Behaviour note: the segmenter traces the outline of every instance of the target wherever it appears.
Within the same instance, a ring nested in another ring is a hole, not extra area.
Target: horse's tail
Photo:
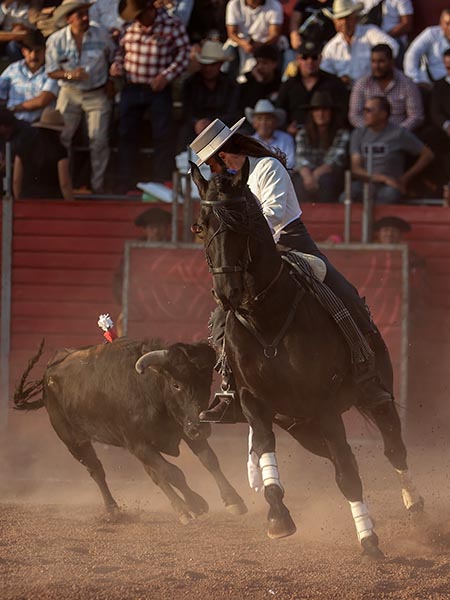
[[[37,352],[28,362],[28,366],[22,376],[18,386],[16,387],[13,398],[14,402],[14,408],[17,410],[35,410],[44,406],[43,398],[30,402],[31,398],[43,392],[43,388],[44,376],[40,380],[36,380],[29,382],[26,381],[30,372],[41,356],[43,352],[45,341],[43,337]]]

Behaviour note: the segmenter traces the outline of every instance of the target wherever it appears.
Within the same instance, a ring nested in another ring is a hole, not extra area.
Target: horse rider
[[[379,332],[372,320],[368,308],[358,292],[330,262],[315,244],[301,218],[302,211],[288,172],[285,166],[285,156],[279,151],[268,148],[253,138],[240,134],[238,130],[244,121],[245,116],[230,128],[217,118],[195,138],[190,147],[199,157],[197,166],[207,163],[213,173],[239,171],[248,158],[250,170],[248,180],[248,186],[260,204],[264,215],[272,232],[274,240],[282,250],[294,250],[319,257],[326,263],[327,271],[324,282],[343,303],[350,313],[359,330],[369,342],[382,339]],[[362,400],[372,403],[381,404],[392,400],[391,394],[385,389],[376,373],[374,360],[353,365],[353,377]],[[201,421],[214,422],[221,422],[232,401],[229,396],[217,393],[209,409],[200,414]],[[219,355],[222,351],[226,312],[218,306],[214,312],[210,322],[212,343]]]

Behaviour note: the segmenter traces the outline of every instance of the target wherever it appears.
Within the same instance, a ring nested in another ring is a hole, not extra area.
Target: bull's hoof
[[[225,507],[228,512],[235,516],[245,515],[248,511],[248,510],[244,502],[243,501],[238,503],[232,504],[230,504]]]
[[[363,555],[371,559],[377,560],[381,560],[385,558],[384,553],[379,549],[378,545],[379,541],[378,540],[378,536],[373,532],[372,535],[364,538],[361,541],[361,545],[363,549]]]
[[[422,497],[420,496],[418,501],[416,502],[407,509],[409,514],[418,514],[423,513],[424,509],[424,501]]]
[[[286,512],[283,518],[268,518],[268,532],[267,534],[270,539],[278,539],[292,535],[296,532],[296,526],[290,515],[289,511],[286,508]]]

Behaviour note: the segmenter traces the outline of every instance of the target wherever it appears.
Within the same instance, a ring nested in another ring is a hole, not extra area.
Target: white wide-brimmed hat
[[[201,64],[206,65],[222,62],[229,60],[222,47],[222,43],[216,41],[210,40],[206,40],[202,46],[200,53],[196,53],[196,57],[197,61]]]
[[[60,111],[50,107],[46,107],[42,112],[40,120],[32,124],[33,127],[55,130],[56,131],[63,131],[65,124],[64,118]]]
[[[190,145],[191,150],[197,154],[200,159],[195,163],[200,166],[217,152],[232,136],[242,125],[245,120],[244,116],[230,128],[220,120],[216,119],[197,136]]]
[[[347,17],[356,12],[360,12],[364,7],[364,2],[353,2],[353,0],[334,0],[331,11],[326,8],[322,9],[322,11],[328,18],[333,19],[338,19]]]
[[[94,4],[94,2],[85,1],[79,0],[63,0],[63,2],[55,9],[52,17],[56,28],[61,28],[68,24],[66,22],[66,17],[70,14],[80,9],[84,8],[88,8]]]
[[[266,114],[270,114],[274,116],[276,120],[277,124],[277,128],[282,127],[286,119],[286,113],[283,109],[279,108],[275,108],[271,102],[267,99],[260,99],[256,104],[254,108],[249,107],[245,108],[245,115],[248,120],[251,124],[255,115]]]

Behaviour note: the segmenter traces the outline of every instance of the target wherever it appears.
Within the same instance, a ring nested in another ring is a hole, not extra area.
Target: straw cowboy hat
[[[148,0],[120,0],[118,8],[118,12],[120,16],[124,21],[129,22],[135,20],[146,8],[149,3]]]
[[[223,50],[222,43],[216,41],[206,40],[202,46],[200,53],[196,53],[196,58],[199,63],[203,65],[207,65],[228,61],[229,59]]]
[[[322,11],[328,18],[333,19],[338,19],[347,17],[356,12],[360,12],[364,7],[364,3],[360,2],[354,3],[353,0],[334,0],[331,11],[326,8],[322,9]]]
[[[268,114],[273,115],[276,120],[276,127],[278,128],[283,126],[286,119],[286,113],[283,109],[279,108],[275,108],[269,100],[265,99],[260,99],[256,104],[254,108],[249,107],[245,108],[245,115],[248,121],[252,123],[254,116],[262,114]]]
[[[43,111],[40,120],[32,124],[33,127],[36,127],[58,131],[63,131],[65,124],[64,119],[61,113],[57,110],[50,107],[46,107]]]
[[[62,4],[58,6],[55,10],[53,14],[53,20],[56,28],[63,28],[66,24],[66,17],[72,13],[80,9],[85,8],[89,8],[95,2],[84,2],[81,0],[63,0]]]
[[[217,118],[197,136],[190,145],[191,150],[197,154],[200,159],[195,163],[200,166],[217,152],[232,136],[242,125],[245,121],[245,117],[243,117],[230,128]]]

